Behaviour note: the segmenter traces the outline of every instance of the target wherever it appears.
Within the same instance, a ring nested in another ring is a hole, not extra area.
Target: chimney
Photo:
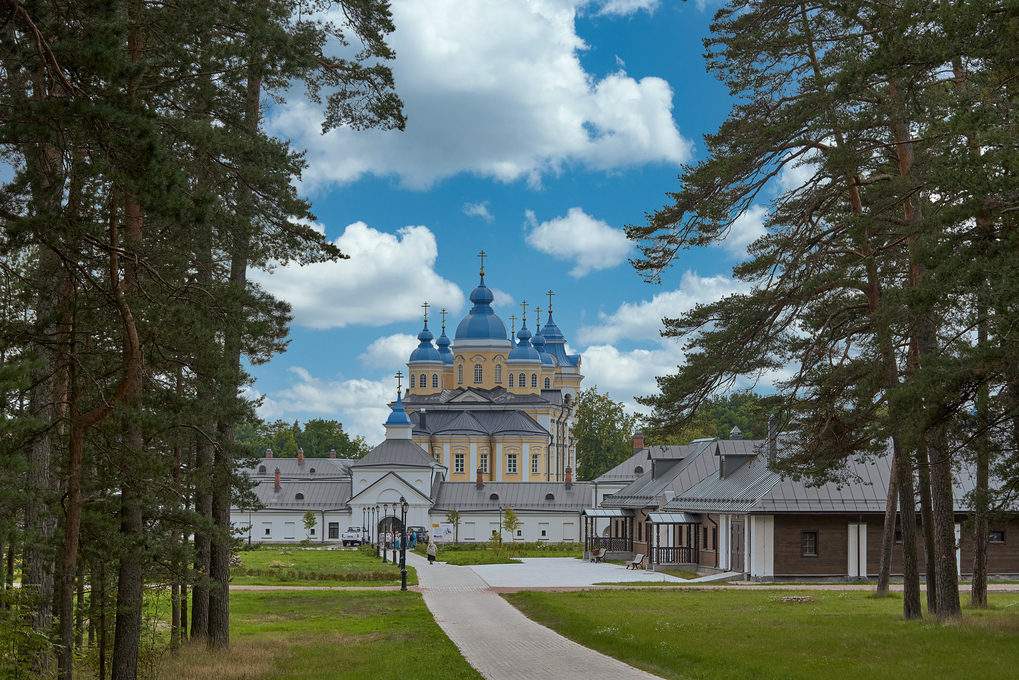
[[[778,434],[777,430],[778,426],[778,419],[776,414],[769,415],[768,424],[768,461],[769,465],[773,465],[777,459],[777,438]]]
[[[280,469],[277,467],[275,470],[275,492],[279,492],[281,488],[280,475]]]
[[[638,430],[634,433],[633,440],[633,448],[635,452],[644,448],[644,438],[642,432]]]
[[[270,459],[273,457],[273,452],[271,448],[266,450],[265,454],[265,458]]]
[[[304,455],[303,448],[299,448],[298,451],[298,465],[303,465],[304,463]]]
[[[571,467],[566,467],[565,472],[565,488],[569,491],[572,487],[573,476]]]
[[[335,449],[331,449],[330,452],[330,456],[329,454],[330,459],[335,459],[336,457],[336,453]]]
[[[418,425],[421,430],[427,430],[426,423],[426,409],[422,408],[419,412],[419,421]]]
[[[730,432],[729,440],[742,440],[742,433],[738,426],[734,426]]]
[[[480,490],[484,487],[484,483],[482,469],[479,467],[476,474],[476,488]]]

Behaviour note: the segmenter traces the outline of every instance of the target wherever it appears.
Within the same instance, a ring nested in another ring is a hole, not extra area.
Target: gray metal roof
[[[583,512],[584,516],[599,518],[633,517],[634,513],[632,510],[623,508],[585,508]]]
[[[261,480],[252,490],[260,502],[268,509],[288,509],[303,510],[308,509],[317,510],[346,508],[351,495],[351,481],[327,481],[323,480],[295,481],[282,481],[279,490],[275,489],[274,480]],[[304,499],[298,499],[297,494],[302,494]]]
[[[431,513],[443,514],[454,507],[461,513],[488,512],[504,507],[511,507],[515,511],[565,512],[580,513],[590,501],[590,482],[574,482],[568,490],[564,482],[486,482],[480,490],[474,482],[444,482],[440,485]],[[554,498],[546,499],[549,494]],[[492,499],[494,493],[498,498]]]
[[[388,466],[419,467],[441,467],[422,447],[408,439],[387,439],[373,449],[361,459],[351,463],[351,468]]]
[[[340,479],[350,477],[349,466],[353,461],[346,459],[310,458],[305,457],[303,464],[299,464],[297,458],[261,458],[254,467],[241,469],[240,473],[247,473],[252,480],[267,479],[273,480],[276,468],[280,469],[281,479]]]
[[[632,456],[623,462],[598,477],[593,481],[599,484],[608,483],[632,482],[643,473],[643,468],[647,467],[647,462],[645,453],[646,449],[641,449],[634,452]],[[635,470],[638,466],[642,468],[642,472],[638,473]]]
[[[404,406],[415,411],[424,406],[430,415],[433,408],[437,411],[447,409],[462,409],[466,407],[482,410],[486,407],[499,406],[514,406],[559,404],[561,399],[561,390],[541,390],[541,394],[514,394],[502,387],[486,389],[474,387],[466,388],[444,389],[439,393],[429,395],[405,394],[402,399]],[[457,401],[469,392],[480,401]]]
[[[650,513],[647,518],[651,523],[658,524],[701,524],[701,516],[694,513]]]
[[[705,478],[715,473],[718,468],[718,457],[714,455],[713,441],[704,441],[687,445],[672,453],[683,453],[683,458],[658,458],[653,460],[653,466],[649,463],[645,473],[630,484],[611,496],[607,496],[602,502],[602,507],[624,507],[637,508],[656,505],[667,491],[679,495]]]
[[[547,437],[549,433],[527,414],[518,410],[501,409],[497,410],[459,410],[427,411],[425,415],[425,426],[421,428],[421,414],[417,412],[411,414],[411,419],[415,423],[414,432],[419,435],[433,434],[470,436],[478,434],[496,436],[521,434]]]

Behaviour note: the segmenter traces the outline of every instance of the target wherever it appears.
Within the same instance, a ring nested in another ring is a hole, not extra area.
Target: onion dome
[[[545,350],[545,339],[542,333],[540,332],[533,336],[531,343],[539,355],[543,365],[553,366],[555,365],[555,361],[551,355]]]
[[[403,405],[401,395],[398,394],[397,400],[385,425],[412,425],[412,422]]]
[[[565,348],[566,340],[560,330],[555,324],[553,320],[551,310],[549,310],[549,314],[545,325],[540,332],[545,341],[545,351],[549,354],[553,356],[557,364],[561,366],[577,366],[578,355],[567,355]]]
[[[436,341],[437,351],[441,358],[444,364],[452,364],[454,360],[454,355],[450,349],[451,341],[445,333],[444,329]]]
[[[467,316],[458,325],[455,335],[456,340],[494,339],[508,341],[509,337],[505,324],[494,312],[491,306],[495,295],[485,286],[483,273],[482,272],[479,286],[472,291],[470,299],[474,305]]]
[[[409,360],[410,362],[423,361],[428,361],[441,362],[443,359],[439,352],[432,344],[433,335],[427,328],[427,318],[424,323],[424,327],[417,337],[420,341],[419,345],[412,353]]]
[[[524,361],[537,362],[541,361],[540,355],[530,342],[532,335],[530,331],[526,328],[526,320],[524,320],[522,327],[517,334],[518,342],[510,352],[506,361]]]

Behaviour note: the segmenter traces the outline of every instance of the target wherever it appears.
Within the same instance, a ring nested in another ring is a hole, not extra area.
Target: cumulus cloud
[[[462,210],[467,216],[475,216],[483,218],[487,222],[492,222],[494,218],[490,213],[488,209],[489,201],[483,201],[485,202],[471,203],[464,203]]]
[[[747,247],[757,239],[765,234],[766,230],[763,223],[767,213],[767,208],[755,205],[747,210],[734,221],[723,243],[724,248],[732,254],[739,257],[747,255]]]
[[[658,7],[661,0],[604,0],[598,9],[596,14],[603,15],[612,15],[623,16],[633,14],[641,10],[646,11],[651,15]]]
[[[497,288],[490,288],[494,298],[492,304],[494,307],[507,308],[511,309],[515,307],[516,303],[513,297],[509,294]]]
[[[689,270],[683,274],[679,289],[655,294],[651,300],[623,303],[614,313],[598,312],[599,321],[597,325],[581,327],[576,335],[580,344],[616,343],[624,339],[641,341],[654,339],[661,341],[662,319],[666,317],[674,318],[692,309],[697,305],[716,301],[729,294],[749,291],[747,285],[724,276],[702,277],[695,272]]]
[[[560,217],[539,224],[533,211],[528,210],[525,214],[527,221],[533,228],[526,238],[527,243],[536,249],[560,260],[569,260],[576,263],[570,274],[577,279],[592,271],[614,267],[626,261],[632,245],[622,230],[613,228],[605,222],[589,216],[579,207],[570,208],[565,217]]]
[[[293,367],[289,369],[299,380],[289,388],[271,393],[271,399],[267,397],[259,411],[261,417],[280,417],[283,413],[308,412],[315,413],[319,417],[331,417],[343,423],[344,431],[352,436],[363,435],[369,445],[373,446],[384,439],[384,423],[390,412],[388,402],[395,400],[396,390],[392,380],[376,381],[361,379],[328,381],[314,377],[305,368]]]
[[[416,336],[408,334],[397,334],[378,338],[358,357],[364,365],[371,367],[396,370],[405,367],[411,352],[420,344]]]
[[[464,303],[464,294],[457,285],[439,276],[434,270],[438,250],[434,234],[424,226],[407,226],[393,234],[377,231],[360,221],[348,226],[334,242],[350,259],[302,266],[295,264],[277,267],[271,272],[252,270],[249,277],[277,297],[291,303],[296,324],[318,329],[326,329],[357,325],[377,326],[416,318],[423,300],[457,314]]]
[[[622,351],[610,344],[589,346],[583,353],[584,385],[588,387],[597,385],[599,392],[608,393],[612,399],[623,403],[631,412],[646,413],[647,408],[636,403],[635,397],[657,393],[657,376],[675,373],[677,366],[683,362],[684,356],[679,344],[670,344],[657,349],[636,349],[629,351]]]
[[[404,102],[408,120],[405,132],[341,128],[320,136],[321,112],[303,97],[293,97],[273,111],[267,123],[272,131],[310,150],[304,180],[311,188],[354,181],[366,174],[399,177],[406,187],[424,189],[441,179],[464,171],[510,183],[522,178],[537,186],[543,175],[558,173],[566,164],[579,164],[598,171],[649,163],[679,164],[690,159],[692,144],[681,136],[672,114],[673,89],[663,78],[647,77],[637,80],[620,71],[600,79],[585,71],[578,56],[587,46],[576,32],[575,17],[587,0],[551,2],[515,0],[493,3],[464,0],[395,0],[392,7],[396,29],[390,41],[399,57],[393,64],[396,87]],[[647,0],[613,0],[596,6],[602,14],[625,14],[654,6]]]

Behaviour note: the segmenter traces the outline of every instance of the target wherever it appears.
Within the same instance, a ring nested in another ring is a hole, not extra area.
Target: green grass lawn
[[[506,542],[501,545],[494,543],[439,545],[438,550],[437,561],[459,566],[468,566],[490,564],[501,564],[520,563],[519,558],[544,557],[566,557],[581,558],[583,553],[583,544],[512,543]],[[426,544],[419,544],[414,551],[425,557]]]
[[[419,594],[413,592],[331,591],[301,592],[273,591],[231,593],[231,649],[223,654],[186,649],[176,654],[165,653],[158,663],[152,680],[264,680],[282,678],[298,680],[404,680],[410,676],[416,680],[477,679],[481,677],[466,661],[437,625]]]
[[[925,680],[1017,678],[1016,651],[1019,647],[1019,594],[990,594],[991,610],[966,610],[963,623],[946,627],[929,619],[920,623],[901,620],[902,595],[878,600],[866,591],[775,591],[731,590],[665,591],[657,588],[621,591],[589,591],[562,593],[523,592],[505,596],[529,617],[586,646],[663,677],[714,680],[751,680],[776,678],[840,680],[921,678]],[[806,596],[812,600],[800,604],[781,601],[787,596]]]
[[[399,585],[401,577],[399,566],[391,563],[383,564],[380,558],[371,557],[356,550],[332,550],[288,546],[284,547],[264,547],[260,550],[240,551],[243,566],[231,568],[231,585],[333,586],[338,587]],[[416,570],[408,566],[408,585],[417,585]]]

